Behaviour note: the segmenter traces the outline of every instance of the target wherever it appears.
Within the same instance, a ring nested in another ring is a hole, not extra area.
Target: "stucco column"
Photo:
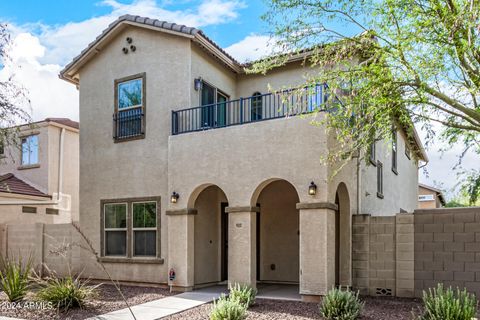
[[[180,210],[167,210],[168,236],[168,267],[166,272],[173,268],[175,271],[175,279],[172,283],[175,290],[182,291],[188,291],[193,289],[194,283],[194,215],[196,214],[196,210],[192,209],[184,209]]]
[[[227,207],[225,211],[229,214],[228,258],[228,279],[229,285],[236,283],[246,284],[256,288],[256,214],[258,211],[258,207]]]
[[[308,296],[313,295],[324,295],[335,285],[335,215],[336,205],[331,203],[325,203],[297,203],[297,209],[299,209],[300,239],[300,294]]]

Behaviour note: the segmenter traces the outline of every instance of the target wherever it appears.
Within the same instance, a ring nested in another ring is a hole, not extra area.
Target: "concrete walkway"
[[[259,284],[258,289],[257,298],[260,299],[284,300],[297,301],[302,301],[302,297],[299,293],[299,285],[279,284]]]
[[[227,292],[226,287],[222,286],[201,289],[164,298],[133,306],[131,308],[137,320],[155,320],[199,306],[203,304],[208,303],[220,297],[221,294]],[[134,320],[128,308],[127,308],[90,318],[87,320]]]

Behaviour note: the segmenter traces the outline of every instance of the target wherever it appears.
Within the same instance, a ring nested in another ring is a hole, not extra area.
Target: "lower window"
[[[102,250],[103,256],[131,257],[159,257],[159,234],[160,229],[159,208],[160,202],[159,198],[137,198],[133,199],[106,200],[102,201],[103,228],[102,233],[103,245]]]
[[[133,256],[156,256],[156,244],[157,240],[156,231],[156,202],[144,202],[142,203],[133,203],[133,233],[134,249]]]

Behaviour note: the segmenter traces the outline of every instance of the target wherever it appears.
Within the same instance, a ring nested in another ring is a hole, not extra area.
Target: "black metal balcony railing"
[[[239,99],[175,111],[172,111],[172,135],[191,132],[231,126],[261,121],[296,115],[309,113],[323,108],[324,103],[328,100],[327,85],[318,85],[312,88],[305,88],[302,90],[290,90],[273,93],[261,94]]]
[[[117,112],[113,114],[113,136],[115,140],[119,140],[135,138],[144,135],[144,113],[142,107],[139,107]]]

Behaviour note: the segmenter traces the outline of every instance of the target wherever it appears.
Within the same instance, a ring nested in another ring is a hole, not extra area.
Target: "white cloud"
[[[261,35],[251,34],[246,37],[240,41],[224,49],[238,61],[243,62],[252,61],[266,56],[272,52],[272,48],[270,38],[269,36]]]
[[[448,199],[451,199],[458,191],[458,184],[461,179],[457,176],[461,169],[469,170],[470,169],[478,169],[478,164],[480,156],[469,151],[462,160],[461,168],[453,169],[458,162],[460,153],[461,155],[464,147],[463,144],[459,143],[451,147],[449,147],[437,138],[434,138],[432,142],[428,147],[427,154],[429,158],[429,162],[425,168],[426,172],[424,170],[420,170],[419,175],[419,182],[436,187],[444,190]],[[438,133],[441,132],[442,128],[440,124],[436,123],[433,126],[433,130]],[[423,130],[419,130],[419,134],[422,140],[426,142],[426,132]],[[440,152],[441,149],[447,149],[443,152]]]
[[[109,6],[113,10],[108,14],[77,22],[70,22],[66,24],[53,26],[34,22],[22,25],[10,25],[14,44],[10,53],[12,60],[9,65],[0,70],[0,78],[5,79],[14,71],[16,81],[20,83],[28,90],[32,109],[32,119],[39,120],[49,117],[67,117],[78,121],[78,93],[75,86],[59,79],[58,74],[62,67],[78,54],[115,19],[124,14],[131,14],[145,16],[195,27],[225,23],[237,18],[239,10],[246,5],[240,0],[203,0],[198,6],[185,10],[167,10],[153,0],[136,0],[129,4],[124,4],[114,0],[104,0],[101,5]]]

